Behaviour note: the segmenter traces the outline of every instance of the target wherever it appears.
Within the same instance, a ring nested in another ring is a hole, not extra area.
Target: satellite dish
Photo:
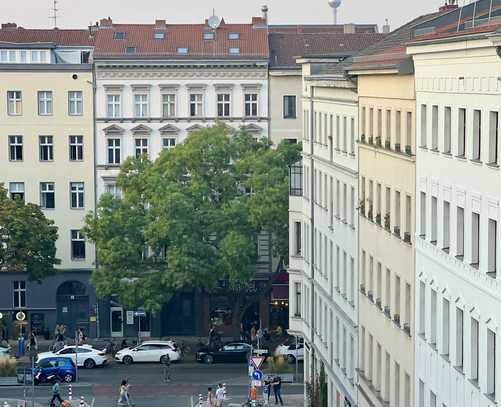
[[[212,15],[208,20],[208,24],[212,29],[216,29],[220,26],[221,22],[221,18],[215,15]]]

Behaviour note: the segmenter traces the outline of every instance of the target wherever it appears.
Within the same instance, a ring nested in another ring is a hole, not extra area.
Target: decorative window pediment
[[[180,131],[181,130],[177,127],[171,124],[167,124],[159,129],[159,130],[162,135],[169,135],[178,134]]]
[[[204,129],[204,127],[198,124],[195,124],[191,126],[186,129],[186,131],[191,132],[192,132]]]
[[[242,130],[243,130],[251,134],[258,134],[262,133],[263,129],[261,127],[251,123],[252,124],[250,124],[243,126],[242,125]]]
[[[103,129],[104,133],[107,135],[120,135],[124,133],[125,131],[125,129],[115,124],[113,124]]]
[[[151,128],[145,125],[141,124],[131,129],[132,134],[143,135],[151,134],[152,130]]]

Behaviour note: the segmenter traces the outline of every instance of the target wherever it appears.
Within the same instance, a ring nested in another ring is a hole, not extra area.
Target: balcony
[[[411,335],[411,331],[410,324],[408,323],[404,323],[403,325],[403,329],[406,334],[410,337]]]
[[[401,235],[400,226],[394,226],[394,235],[398,236],[400,238]]]
[[[411,236],[409,232],[405,232],[404,235],[404,242],[407,242],[405,243],[411,244]]]
[[[401,326],[400,323],[400,315],[398,314],[394,314],[393,321],[395,324],[396,325],[399,327]]]
[[[394,148],[396,152],[401,152],[401,145],[400,143],[396,143]]]
[[[410,145],[406,145],[405,148],[405,154],[409,155],[410,157],[412,154],[412,150]]]
[[[379,298],[377,298],[376,301],[376,305],[381,311],[382,309],[382,300]]]

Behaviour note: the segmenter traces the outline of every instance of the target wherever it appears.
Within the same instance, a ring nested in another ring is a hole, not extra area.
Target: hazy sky
[[[165,19],[169,22],[199,22],[212,13],[212,8],[216,9],[216,14],[225,17],[226,21],[244,22],[250,20],[251,15],[260,15],[260,9],[263,4],[267,4],[270,10],[269,15],[271,24],[288,23],[331,23],[332,14],[326,0],[199,0],[58,0],[59,15],[58,26],[62,28],[71,27],[84,27],[102,17],[111,16],[116,22],[150,23],[156,18]],[[420,14],[435,11],[445,0],[344,0],[339,12],[339,22],[368,23],[376,23],[381,26],[387,17],[393,29]],[[18,0],[12,1],[2,0],[1,13],[2,22],[14,22],[26,27],[49,27],[53,24],[49,18],[53,0]]]

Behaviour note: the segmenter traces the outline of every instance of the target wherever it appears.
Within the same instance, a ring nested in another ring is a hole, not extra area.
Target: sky
[[[244,0],[120,0],[58,0],[58,27],[63,28],[83,28],[103,17],[111,16],[115,22],[150,23],[157,19],[166,19],[168,23],[191,23],[202,22],[207,17],[211,15],[214,8],[217,15],[224,17],[227,22],[248,22],[253,15],[258,16],[262,5],[268,4],[270,24],[308,24],[332,22],[332,12],[325,0]],[[376,23],[380,26],[388,19],[392,30],[419,15],[435,11],[445,0],[343,0],[338,17],[340,23]],[[49,18],[54,0],[23,0],[9,1],[3,0],[1,8],[1,22],[14,22],[26,28],[44,28],[53,26],[53,22]],[[467,0],[459,0],[460,5]]]

